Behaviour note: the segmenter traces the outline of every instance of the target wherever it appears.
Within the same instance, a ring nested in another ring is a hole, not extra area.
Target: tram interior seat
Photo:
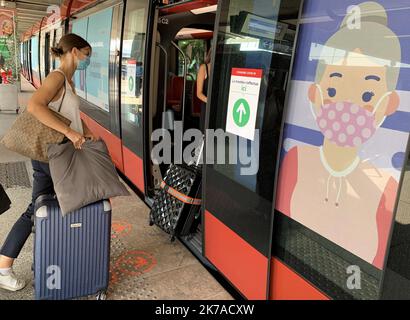
[[[176,112],[181,112],[182,107],[182,103],[184,84],[184,78],[182,77],[177,76],[173,75],[169,80],[167,94],[167,107],[173,108],[172,109]]]
[[[201,107],[202,101],[198,99],[196,94],[197,90],[197,81],[189,79],[188,78],[186,86],[186,112],[187,120],[186,122],[187,128],[193,128],[199,127],[199,120],[193,120],[195,119],[199,119],[201,114]],[[184,77],[172,75],[168,80],[167,101],[167,108],[172,110],[179,115],[178,118],[181,116],[182,110],[183,98],[184,90]]]

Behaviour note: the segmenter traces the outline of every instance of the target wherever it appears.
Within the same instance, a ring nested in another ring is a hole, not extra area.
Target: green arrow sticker
[[[128,80],[129,90],[131,93],[134,89],[134,80],[132,76],[130,76]]]
[[[247,125],[249,121],[250,117],[250,108],[249,104],[244,98],[237,100],[234,106],[233,111],[233,118],[236,125],[240,127],[243,127]]]

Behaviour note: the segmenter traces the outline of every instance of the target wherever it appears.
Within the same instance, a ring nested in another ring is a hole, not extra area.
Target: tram
[[[405,0],[354,1],[350,0],[194,0],[174,1],[122,0],[65,0],[59,11],[46,16],[23,35],[21,41],[22,75],[37,88],[58,63],[49,52],[65,33],[77,33],[93,46],[92,61],[87,71],[78,71],[74,77],[76,90],[81,99],[82,118],[90,129],[106,142],[117,169],[126,177],[149,207],[168,166],[155,164],[150,157],[156,144],[150,139],[154,131],[163,128],[163,117],[171,110],[175,118],[183,122],[184,129],[199,128],[201,103],[196,94],[198,69],[211,49],[212,59],[206,113],[206,129],[225,129],[229,134],[245,141],[243,147],[250,155],[247,163],[203,165],[202,220],[195,236],[180,239],[204,264],[220,273],[245,299],[382,299],[410,297],[410,248],[407,241],[408,236],[410,194],[405,194],[410,115],[409,86],[410,45],[407,26],[410,10]],[[246,100],[246,124],[235,118],[235,102]],[[258,168],[245,175],[242,170],[251,169],[253,162]]]

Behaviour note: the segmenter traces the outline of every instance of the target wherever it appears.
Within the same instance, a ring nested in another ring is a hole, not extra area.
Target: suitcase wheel
[[[175,242],[176,238],[175,236],[172,236],[170,240],[171,242]]]
[[[96,300],[106,300],[107,298],[107,292],[105,291],[100,291],[96,296]]]

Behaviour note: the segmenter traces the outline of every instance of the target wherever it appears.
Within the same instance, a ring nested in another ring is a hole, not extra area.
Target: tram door
[[[121,119],[122,141],[122,148],[124,171],[125,175],[136,185],[141,192],[145,192],[144,165],[144,137],[143,100],[149,96],[145,96],[144,87],[145,54],[149,31],[148,25],[150,14],[152,7],[151,1],[141,0],[127,1],[125,17],[122,48],[121,67]]]
[[[290,68],[300,1],[244,0],[223,0],[217,13],[219,17],[212,75],[210,98],[208,102],[207,120],[209,129],[225,131],[225,138],[216,133],[214,138],[209,131],[206,148],[205,185],[203,197],[205,201],[204,220],[204,252],[207,259],[248,299],[267,299],[269,295],[269,280],[272,238],[273,204],[276,164],[278,153],[286,88]]]

